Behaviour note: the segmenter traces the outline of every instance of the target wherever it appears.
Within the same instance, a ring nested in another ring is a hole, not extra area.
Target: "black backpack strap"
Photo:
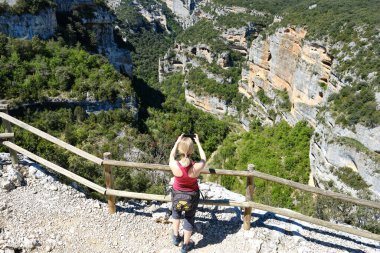
[[[205,199],[204,195],[200,189],[199,190],[200,194],[203,200],[205,200]]]
[[[166,189],[166,193],[165,197],[169,195],[169,193],[172,197],[173,190],[172,186],[169,185]],[[165,218],[163,219],[168,220],[172,214],[172,210],[170,206],[166,212],[165,217]]]

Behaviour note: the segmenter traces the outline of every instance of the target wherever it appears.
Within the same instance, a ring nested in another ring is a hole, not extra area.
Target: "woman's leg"
[[[189,244],[190,240],[190,238],[195,227],[195,215],[196,211],[199,201],[199,192],[198,192],[193,201],[192,205],[192,209],[189,211],[185,212],[184,226],[184,245]]]
[[[177,236],[179,235],[179,231],[180,219],[173,219],[173,227],[172,225],[173,231],[173,235]]]
[[[192,231],[184,230],[184,244],[189,244],[192,233]]]

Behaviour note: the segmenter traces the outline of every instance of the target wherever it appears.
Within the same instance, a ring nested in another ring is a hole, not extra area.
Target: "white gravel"
[[[139,202],[119,199],[117,213],[113,215],[108,214],[107,203],[92,199],[74,188],[63,184],[51,176],[45,174],[38,165],[28,166],[21,169],[25,181],[14,189],[0,189],[0,253],[7,252],[139,252],[158,252],[163,253],[180,252],[180,248],[171,244],[170,237],[171,224],[156,223],[153,219],[162,216],[167,209],[168,204]],[[191,252],[293,252],[380,252],[380,243],[279,216],[270,213],[254,210],[251,230],[247,231],[242,230],[241,212],[239,208],[201,207],[197,213],[197,221],[196,226],[199,231],[192,235],[197,247]],[[203,192],[209,197],[238,199],[243,197],[214,184],[202,184]],[[0,182],[6,181],[10,166],[2,165],[1,158],[7,160],[7,156],[0,154]]]

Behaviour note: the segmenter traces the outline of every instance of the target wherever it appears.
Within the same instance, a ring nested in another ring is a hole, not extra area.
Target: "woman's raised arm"
[[[195,174],[196,172],[197,176],[199,175],[201,170],[205,167],[206,163],[206,155],[203,149],[199,140],[199,138],[197,134],[195,134],[195,138],[194,139],[198,147],[199,155],[200,153],[201,160],[193,165],[193,166],[195,170]]]

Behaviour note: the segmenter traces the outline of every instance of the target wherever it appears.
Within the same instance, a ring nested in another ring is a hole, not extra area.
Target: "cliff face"
[[[176,72],[184,73],[188,71],[189,67],[197,67],[201,65],[201,59],[211,63],[215,60],[215,61],[224,62],[222,55],[218,56],[212,52],[209,46],[204,44],[200,44],[191,46],[187,46],[182,44],[177,43],[174,46],[161,60],[160,58],[158,74],[159,72],[159,82],[163,81],[166,75]]]
[[[202,68],[203,64],[210,64],[215,63],[224,68],[228,68],[231,64],[229,55],[226,52],[218,54],[213,52],[210,46],[203,44],[188,46],[181,44],[177,44],[159,61],[159,78],[160,82],[164,80],[166,75],[177,72],[185,74],[192,68],[201,67],[203,72],[206,74],[208,79],[212,79],[221,84],[230,84],[231,80],[210,72],[206,68]],[[210,94],[199,95],[199,92],[193,91],[189,89],[186,89],[185,96],[187,102],[204,111],[218,116],[229,115],[237,116],[237,109],[233,106],[229,104],[224,100]],[[186,79],[184,85],[186,85],[187,81]]]
[[[260,36],[255,39],[250,47],[247,68],[242,70],[242,79],[239,84],[239,91],[247,97],[253,100],[260,110],[256,110],[258,117],[262,120],[268,117],[270,109],[278,112],[277,117],[270,120],[277,121],[284,119],[292,124],[304,119],[316,128],[310,144],[310,153],[311,175],[315,184],[322,188],[329,188],[334,187],[340,190],[357,196],[363,192],[350,186],[337,176],[342,168],[346,167],[359,174],[369,187],[367,189],[375,198],[380,196],[379,187],[380,176],[378,171],[380,159],[378,153],[380,149],[380,127],[369,129],[359,124],[352,129],[345,128],[335,123],[329,112],[319,112],[319,107],[327,105],[329,95],[339,91],[344,84],[333,74],[336,63],[328,53],[326,47],[305,40],[306,31],[302,29],[283,28],[264,39]],[[289,98],[290,104],[290,111],[282,111],[278,109],[278,91],[285,91]],[[258,93],[262,90],[273,102],[265,104],[260,101]]]
[[[339,90],[340,86],[337,81],[331,82],[334,78],[331,73],[332,60],[324,47],[316,44],[303,41],[307,31],[300,29],[293,29],[289,28],[279,30],[274,34],[263,40],[261,36],[254,40],[249,50],[248,69],[243,72],[242,81],[239,88],[240,92],[248,97],[255,97],[258,91],[262,89],[271,98],[275,97],[275,90],[284,90],[288,93],[291,104],[291,108],[290,123],[300,120],[305,119],[315,126],[316,122],[317,106],[325,104],[330,94]]]
[[[229,115],[236,116],[237,114],[237,110],[233,106],[229,105],[223,100],[213,96],[204,96],[198,95],[194,92],[190,90],[186,89],[185,94],[186,101],[199,109],[203,110],[204,111],[218,116]]]
[[[26,14],[20,15],[16,15],[6,14],[0,17],[0,32],[12,37],[30,39],[34,36],[38,36],[44,39],[47,39],[54,36],[56,30],[59,25],[57,22],[57,13],[66,13],[68,14],[75,10],[93,10],[91,18],[82,18],[81,22],[89,29],[93,31],[96,35],[98,49],[97,47],[98,53],[105,55],[117,70],[132,76],[132,63],[130,53],[128,50],[119,48],[114,39],[114,25],[115,17],[107,10],[99,5],[95,4],[93,0],[56,0],[56,10],[50,8],[42,11],[37,15]]]
[[[333,120],[327,112],[325,123],[321,123],[316,127],[315,132],[310,144],[310,153],[311,173],[317,185],[323,189],[334,187],[340,190],[351,194],[357,196],[362,189],[356,189],[352,186],[343,182],[335,173],[344,167],[348,167],[353,171],[358,173],[368,186],[369,191],[373,194],[372,197],[376,198],[380,198],[380,169],[379,171],[380,155],[378,154],[380,147],[380,127],[372,129],[368,129],[360,125],[355,125],[355,131],[343,128],[335,124]],[[332,187],[330,182],[334,182]]]
[[[57,21],[54,9],[49,8],[42,11],[36,15],[28,14],[20,15],[16,15],[6,14],[0,17],[0,33],[6,34],[11,37],[18,38],[31,39],[34,35],[44,39],[47,39],[53,36],[57,27]]]
[[[132,74],[132,62],[130,53],[128,49],[119,48],[115,41],[114,28],[115,17],[107,10],[101,7],[97,6],[94,12],[93,11],[94,17],[87,19],[83,19],[82,22],[90,29],[95,32],[97,41],[98,49],[97,47],[98,53],[105,55],[118,71],[128,74],[131,78]]]
[[[173,13],[184,28],[186,28],[194,24],[195,20],[194,14],[197,8],[197,5],[203,0],[162,0]]]

